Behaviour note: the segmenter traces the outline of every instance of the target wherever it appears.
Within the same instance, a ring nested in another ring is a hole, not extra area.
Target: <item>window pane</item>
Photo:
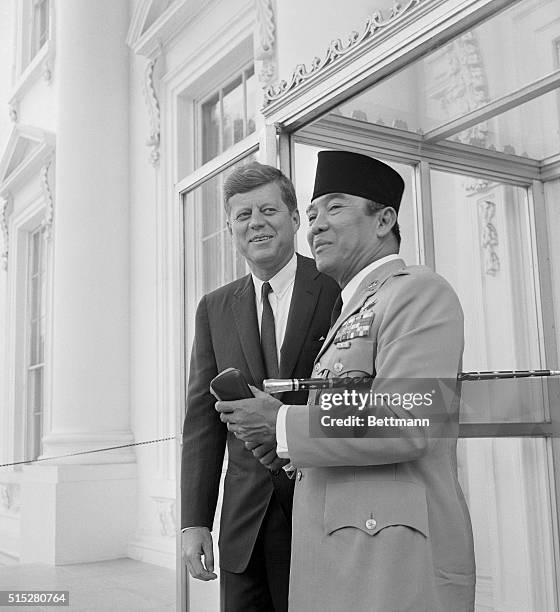
[[[227,81],[208,99],[200,105],[201,112],[200,121],[197,132],[201,134],[201,150],[196,161],[200,165],[209,161],[225,151],[255,131],[256,99],[258,85],[254,72],[253,66],[233,74],[232,79]]]
[[[220,104],[218,94],[210,100],[202,105],[202,158],[204,163],[215,157],[220,151]]]
[[[224,151],[244,138],[244,100],[242,80],[240,77],[224,90],[223,103],[223,149]]]
[[[41,452],[41,448],[43,404],[43,368],[37,368],[28,372],[27,407],[28,420],[27,429],[27,452],[28,458],[35,458],[39,456]]]
[[[458,293],[465,315],[465,346],[463,370],[496,370],[539,369],[541,362],[532,260],[528,203],[526,190],[518,187],[440,171],[431,171],[434,240],[437,271],[449,281]],[[465,408],[462,415],[464,421],[531,421],[544,419],[543,388],[540,380],[519,379],[505,382],[493,381],[486,384],[464,385]]]
[[[42,356],[41,337],[41,323],[40,318],[30,323],[30,337],[29,342],[30,348],[29,363],[30,367],[41,363]]]
[[[554,310],[554,314],[556,325],[556,330],[560,329],[560,240],[558,239],[560,235],[560,178],[552,181],[545,183],[545,194],[547,221],[548,237],[548,244],[550,251],[550,258],[552,289]],[[560,337],[557,336],[557,357],[558,361],[555,363],[560,363]],[[556,364],[550,364],[550,367],[556,368]]]
[[[202,238],[206,237],[218,231],[223,227],[225,222],[224,217],[221,185],[218,177],[214,177],[201,185],[201,199],[199,208],[202,225]]]
[[[235,168],[255,159],[255,155],[250,155],[216,175],[184,195],[185,219],[193,219],[194,228],[185,223],[185,244],[191,244],[194,240],[194,248],[187,252],[193,253],[193,257],[185,261],[186,278],[185,283],[186,290],[190,292],[189,303],[196,303],[204,294],[245,274],[246,270],[244,259],[235,253],[229,233],[227,229],[223,201],[223,183],[226,176]]]
[[[26,310],[26,361],[27,373],[26,377],[27,395],[26,409],[27,417],[27,458],[36,458],[41,452],[42,419],[43,407],[43,374],[45,331],[46,285],[44,229],[40,227],[30,234],[29,238],[27,258],[28,262],[27,293],[28,300]]]
[[[41,236],[39,231],[35,231],[31,236],[31,246],[30,244],[31,252],[31,274],[34,275],[38,273],[40,264],[40,240]]]
[[[549,0],[527,0],[519,2],[445,44],[338,107],[335,112],[348,118],[424,134],[449,121],[455,120],[526,86],[560,68],[558,41],[560,37],[560,3]],[[510,151],[512,146],[518,155],[527,154],[538,159],[560,152],[558,88],[535,101],[523,104],[521,108],[503,112],[495,118],[457,132],[450,139],[481,147]]]
[[[559,92],[553,91],[510,110],[461,132],[449,140],[460,142],[483,148],[536,159],[542,159],[553,155],[560,150],[560,113]]]
[[[247,122],[246,135],[252,134],[255,130],[255,121],[256,109],[260,102],[257,98],[257,79],[254,73],[253,69],[252,69],[246,73],[246,89],[247,111]]]
[[[458,445],[458,465],[460,482],[468,504],[473,527],[477,580],[475,611],[480,612],[491,610],[511,610],[527,612],[538,612],[556,609],[554,595],[554,563],[551,494],[548,476],[549,463],[546,440],[537,438],[500,438],[496,439],[461,439]]]
[[[32,59],[46,42],[49,34],[49,0],[34,0],[33,5],[31,40],[31,50],[30,59]]]
[[[202,278],[202,292],[205,294],[217,288],[223,284],[222,278],[221,261],[221,235],[217,234],[202,241],[202,247],[200,256],[202,267],[204,271]]]
[[[40,301],[41,297],[41,292],[40,288],[41,280],[41,276],[37,274],[37,275],[31,277],[29,290],[30,292],[30,319],[33,320],[37,319],[41,315],[40,311],[41,305]]]

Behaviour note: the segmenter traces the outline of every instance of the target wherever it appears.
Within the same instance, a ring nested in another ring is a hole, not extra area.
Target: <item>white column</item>
[[[53,270],[52,347],[49,357],[51,399],[46,409],[43,456],[51,456],[131,442],[129,375],[129,287],[128,52],[125,41],[128,24],[128,2],[109,0],[66,0],[56,3],[56,59],[53,85],[56,89],[57,126]],[[129,450],[102,452],[25,468],[22,488],[22,561],[66,563],[125,556],[128,536],[135,520],[135,475],[134,452]]]
[[[65,448],[66,439],[72,448],[94,446],[128,437],[130,428],[129,382],[129,241],[128,144],[128,55],[125,40],[128,23],[128,2],[108,0],[74,0],[57,3],[56,59],[57,111],[56,207],[54,230],[54,286],[52,356],[52,411],[50,431],[45,440],[45,454],[54,454]]]

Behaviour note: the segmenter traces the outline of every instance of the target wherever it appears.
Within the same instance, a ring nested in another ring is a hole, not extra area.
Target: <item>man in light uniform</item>
[[[256,391],[256,399],[217,403],[216,407],[232,432],[241,439],[255,444],[266,433],[276,433],[278,455],[287,457],[298,468],[293,513],[292,560],[290,579],[290,611],[355,611],[465,612],[473,610],[475,575],[472,531],[468,510],[457,478],[456,449],[460,387],[456,379],[461,367],[463,347],[463,314],[455,292],[443,278],[424,266],[407,266],[398,256],[400,238],[396,219],[405,184],[400,175],[387,165],[367,156],[339,151],[319,152],[313,199],[307,213],[310,224],[308,238],[319,270],[335,278],[342,290],[342,307],[315,362],[314,376],[340,377],[362,375],[375,377],[372,389],[379,393],[414,393],[423,381],[452,380],[450,398],[443,407],[446,425],[436,422],[431,426],[399,427],[388,437],[369,427],[363,434],[344,437],[318,436],[309,431],[314,418],[317,422],[322,409],[311,394],[307,406],[283,405],[270,395]],[[410,410],[387,404],[374,407],[378,418],[425,417],[430,411],[421,406]]]

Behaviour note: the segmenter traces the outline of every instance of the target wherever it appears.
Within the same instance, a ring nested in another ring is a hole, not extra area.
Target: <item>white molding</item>
[[[142,0],[137,3],[136,7],[130,21],[129,27],[126,38],[126,44],[131,48],[136,45],[141,37],[145,21],[146,21],[153,0]]]
[[[376,152],[379,156],[389,160],[407,163],[417,163],[423,160],[429,161],[433,168],[441,168],[473,175],[507,181],[516,185],[529,186],[534,179],[540,178],[540,163],[529,158],[496,152],[461,143],[453,142],[426,143],[422,135],[414,133],[331,114],[314,123],[299,130],[294,136],[296,141],[331,148],[344,148],[361,152]]]
[[[442,45],[486,18],[511,5],[512,0],[419,0],[418,4],[401,15],[378,35],[368,37],[359,44],[355,43],[346,53],[339,55],[323,66],[320,59],[314,63],[324,67],[311,72],[309,78],[300,81],[290,89],[275,97],[263,110],[267,123],[280,123],[286,129],[292,131],[318,117],[339,104],[421,57],[436,46]],[[336,41],[330,44],[338,50],[343,43]],[[296,73],[310,73],[307,69],[297,68]],[[357,40],[353,34],[350,40]]]
[[[169,95],[174,96],[182,94],[213,67],[223,59],[228,57],[247,38],[253,35],[254,23],[254,0],[246,0],[242,9],[236,14],[234,19],[220,25],[219,29],[201,45],[190,54],[184,57],[181,62],[162,76],[162,82],[168,87]],[[207,89],[213,88],[215,84],[208,84]],[[245,57],[243,62],[249,61],[250,57]],[[201,92],[197,91],[195,97],[199,97]],[[226,78],[222,73],[220,80]]]
[[[560,154],[559,154],[543,159],[541,162],[541,179],[544,181],[554,180],[555,179],[560,178]]]
[[[260,133],[254,132],[244,139],[234,145],[222,154],[214,158],[190,174],[184,179],[175,185],[176,194],[180,194],[194,189],[202,183],[219,173],[227,167],[258,149],[260,141]]]
[[[197,4],[189,0],[175,0],[149,28],[142,35],[142,30],[150,8],[153,1],[147,0],[138,6],[137,10],[133,16],[127,37],[126,42],[135,54],[150,58],[159,53],[160,48],[169,44],[182,31],[184,27],[192,21],[215,0],[200,0]]]
[[[49,38],[17,78],[8,101],[12,121],[17,121],[19,104],[24,97],[38,80],[42,76],[45,83],[50,84],[53,78],[54,63],[55,57],[54,28],[55,21],[54,16],[53,1],[50,4],[50,11]],[[22,38],[21,32],[18,37],[19,44],[21,44]]]
[[[52,156],[55,146],[55,135],[50,132],[30,126],[15,124],[0,159],[0,193],[8,191],[16,191],[21,185],[30,180],[32,176],[38,173],[41,167]],[[18,144],[23,138],[36,144],[35,148],[6,176],[7,171]]]
[[[164,567],[175,570],[176,562],[176,556],[175,539],[161,536],[160,537],[144,535],[138,535],[129,542],[127,549],[127,554],[132,559]]]

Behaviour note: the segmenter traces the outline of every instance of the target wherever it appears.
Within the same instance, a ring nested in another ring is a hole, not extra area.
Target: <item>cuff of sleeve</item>
[[[285,405],[282,405],[279,410],[277,415],[276,424],[277,455],[281,458],[289,458],[289,453],[288,449],[286,425],[286,417],[289,406]]]

